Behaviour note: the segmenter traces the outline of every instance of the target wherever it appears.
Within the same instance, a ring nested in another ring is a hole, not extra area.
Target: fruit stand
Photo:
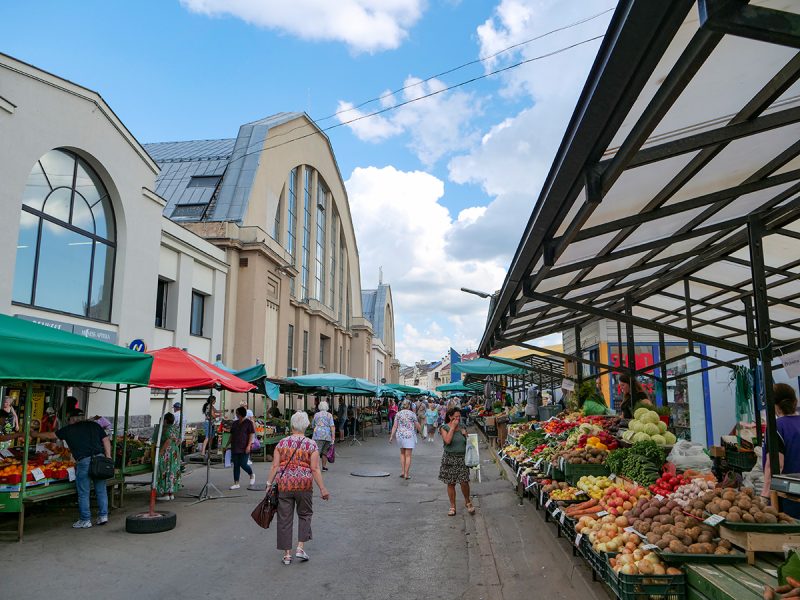
[[[4,385],[23,389],[25,400],[22,409],[21,431],[4,437],[20,444],[0,452],[0,468],[3,473],[0,483],[0,512],[18,514],[16,533],[17,539],[22,540],[26,505],[75,494],[74,464],[68,451],[54,444],[34,444],[31,433],[33,398],[36,383],[51,385],[59,383],[115,384],[114,433],[112,437],[112,454],[116,454],[118,445],[117,424],[121,397],[124,389],[125,411],[122,436],[122,460],[114,478],[107,480],[108,486],[119,486],[119,505],[123,500],[123,481],[137,467],[126,468],[129,394],[131,386],[147,385],[153,358],[143,354],[4,315],[0,315],[0,381]],[[66,403],[61,403],[61,418],[65,419]]]

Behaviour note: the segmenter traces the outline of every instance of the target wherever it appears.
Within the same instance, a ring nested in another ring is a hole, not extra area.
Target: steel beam
[[[698,6],[701,26],[710,31],[746,38],[768,43],[800,48],[800,15],[793,13],[749,4],[742,0],[698,0]]]

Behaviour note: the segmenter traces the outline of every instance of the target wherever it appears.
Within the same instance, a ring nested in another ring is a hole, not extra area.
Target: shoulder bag
[[[89,477],[94,480],[107,480],[114,477],[114,460],[103,455],[95,455],[90,458]]]
[[[265,497],[255,508],[252,512],[251,516],[258,526],[268,529],[273,519],[278,507],[278,488],[277,481],[283,474],[286,468],[291,462],[300,446],[294,450],[290,458],[270,486],[267,488]]]

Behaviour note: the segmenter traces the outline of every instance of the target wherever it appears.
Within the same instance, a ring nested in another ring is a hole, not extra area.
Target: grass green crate
[[[726,459],[729,465],[733,468],[740,471],[748,471],[752,470],[758,460],[754,452],[740,452],[726,448]]]
[[[564,472],[567,482],[571,485],[575,485],[580,478],[587,475],[598,476],[606,476],[611,472],[604,464],[572,464],[566,463],[564,467]]]
[[[614,555],[607,553],[605,566],[606,570],[605,581],[619,600],[685,600],[687,591],[685,575],[626,575],[614,572],[609,561]]]
[[[601,553],[596,551],[587,537],[583,537],[580,542],[578,549],[580,554],[587,562],[590,566],[593,572],[593,580],[606,580],[606,564],[605,553]]]

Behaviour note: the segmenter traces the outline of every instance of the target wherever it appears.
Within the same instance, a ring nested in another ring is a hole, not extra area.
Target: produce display
[[[560,457],[564,459],[568,464],[603,464],[609,451],[592,446],[587,446],[582,448],[575,448],[561,453]]]
[[[582,448],[587,446],[605,450],[613,450],[618,448],[619,444],[617,440],[610,434],[602,430],[591,435],[582,434],[578,440],[577,447]]]
[[[581,477],[577,482],[575,486],[584,491],[592,498],[598,500],[603,497],[605,490],[616,485],[610,478],[603,476],[596,476],[589,475]]]
[[[644,407],[636,410],[634,414],[634,419],[628,422],[628,430],[623,434],[622,439],[629,442],[635,442],[651,440],[660,446],[670,446],[676,443],[676,436],[667,430],[667,424],[661,421],[657,412]]]
[[[40,451],[29,457],[26,470],[26,482],[36,481],[35,469],[40,469],[44,480],[69,480],[69,468],[75,468],[75,463],[69,450],[52,443],[39,444]],[[14,456],[7,458],[0,458],[0,483],[11,484],[19,484],[22,480],[22,450],[14,449],[10,451]]]
[[[661,469],[665,459],[663,450],[652,440],[642,440],[633,444],[630,448],[620,448],[611,452],[605,462],[612,473],[624,476],[642,485],[648,486],[654,484],[661,475]]]

